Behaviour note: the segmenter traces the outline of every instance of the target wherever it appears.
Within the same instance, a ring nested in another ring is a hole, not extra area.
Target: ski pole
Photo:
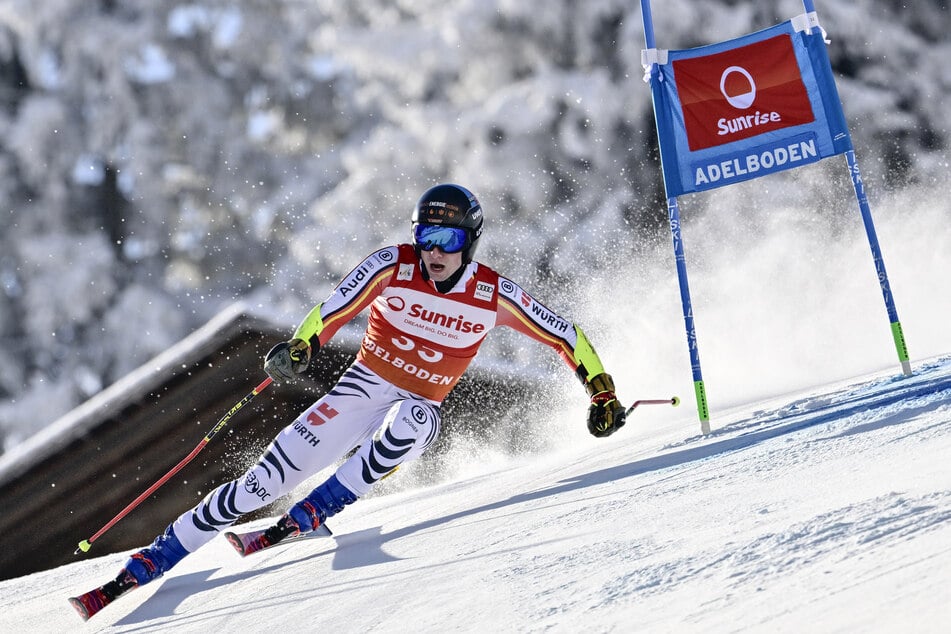
[[[268,377],[233,406],[217,423],[214,427],[188,455],[166,474],[142,493],[111,520],[89,538],[79,543],[74,555],[88,551],[94,542],[135,508],[143,501],[197,456],[216,434],[224,428],[232,417],[236,413],[246,405],[257,395],[272,383],[272,379]]]
[[[668,399],[644,399],[635,401],[626,411],[625,416],[630,415],[632,411],[640,405],[657,404],[667,404],[675,407],[680,404],[680,399],[676,395]]]

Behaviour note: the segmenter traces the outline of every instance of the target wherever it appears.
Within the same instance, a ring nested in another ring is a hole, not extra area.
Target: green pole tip
[[[680,398],[676,396],[673,396],[671,400],[672,405],[675,407],[679,406],[680,402]]]
[[[83,540],[78,544],[78,548],[76,553],[77,555],[80,551],[84,552],[88,552],[91,547],[91,543],[87,540]]]

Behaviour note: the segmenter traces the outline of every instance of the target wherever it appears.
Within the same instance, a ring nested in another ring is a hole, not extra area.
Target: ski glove
[[[275,345],[266,355],[264,365],[265,372],[276,382],[293,382],[302,373],[306,370],[309,365],[311,357],[311,346],[304,340],[297,338]]]
[[[605,372],[593,377],[585,386],[591,399],[591,403],[588,411],[587,424],[589,432],[596,437],[605,437],[609,436],[622,427],[626,421],[626,413],[625,409],[616,398],[614,382],[611,376]]]

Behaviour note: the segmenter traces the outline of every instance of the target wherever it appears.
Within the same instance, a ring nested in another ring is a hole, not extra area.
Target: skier
[[[291,382],[308,367],[311,357],[344,325],[369,306],[368,326],[356,359],[332,389],[281,431],[246,474],[217,488],[167,527],[150,546],[132,555],[115,580],[72,601],[85,619],[126,591],[154,580],[240,518],[282,496],[356,447],[360,448],[331,475],[252,542],[243,545],[246,554],[277,543],[286,537],[312,531],[370,490],[374,484],[403,463],[419,457],[435,440],[440,430],[440,405],[468,366],[491,328],[506,325],[553,348],[580,378],[591,400],[587,418],[588,431],[597,437],[607,437],[625,424],[625,409],[616,398],[614,382],[580,328],[543,306],[514,282],[473,260],[483,229],[483,209],[468,189],[450,183],[429,188],[419,199],[412,214],[413,243],[382,248],[365,259],[340,282],[325,301],[314,306],[289,340],[275,345],[265,357],[264,370],[276,382]]]

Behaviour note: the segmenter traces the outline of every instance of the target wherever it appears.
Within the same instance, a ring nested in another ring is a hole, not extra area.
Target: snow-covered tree
[[[0,10],[0,436],[14,443],[177,340],[234,300],[248,295],[298,314],[327,292],[337,277],[379,244],[405,239],[410,208],[421,190],[435,181],[456,180],[475,190],[492,222],[481,254],[557,303],[577,292],[576,271],[599,269],[665,236],[665,217],[649,92],[641,80],[642,25],[638,3],[607,0],[528,2],[473,0],[452,3],[314,0],[138,2],[134,0],[1,0]],[[887,190],[944,178],[951,116],[951,45],[947,2],[817,1],[854,138],[870,183]],[[763,28],[802,11],[799,1],[667,0],[653,4],[660,47],[687,48]]]

